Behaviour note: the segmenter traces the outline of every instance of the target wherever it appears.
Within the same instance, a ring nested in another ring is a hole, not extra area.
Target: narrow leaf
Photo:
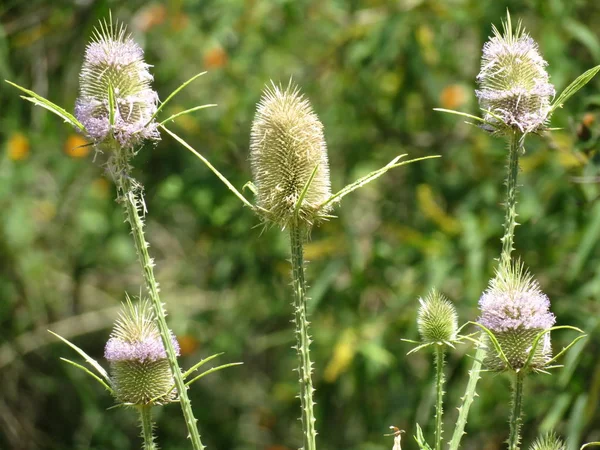
[[[567,87],[563,91],[554,101],[551,106],[550,113],[551,113],[558,108],[563,106],[564,103],[573,95],[590,81],[600,70],[600,65],[588,70],[581,75],[577,78]]]
[[[99,363],[89,356],[81,349],[74,344],[69,341],[61,336],[49,330],[48,330],[51,334],[55,336],[72,348],[84,358],[88,364],[90,364],[106,381],[110,382],[110,379],[106,371],[99,364]]]
[[[199,158],[220,180],[241,200],[244,204],[252,209],[255,209],[255,206],[250,203],[229,181],[226,177],[221,174],[209,161],[186,142],[176,134],[169,130],[163,125],[159,126],[170,135],[187,149]]]
[[[152,122],[158,114],[175,96],[178,93],[189,84],[199,77],[207,73],[206,71],[198,74],[194,76],[185,82],[177,88],[168,96],[166,100],[159,105],[156,111],[150,119],[146,125]]]
[[[115,100],[114,89],[112,85],[109,81],[108,92],[109,114],[109,123],[111,127],[114,126],[115,122]]]
[[[433,108],[434,111],[443,112],[451,114],[458,115],[474,120],[481,122],[486,122],[483,118],[479,117],[466,113],[453,110],[446,109],[440,108]]]
[[[52,112],[63,119],[66,122],[82,131],[84,130],[84,126],[72,115],[60,107],[48,100],[32,91],[18,85],[7,80],[4,81],[31,96],[29,97],[22,96],[22,98],[46,109]]]
[[[257,189],[255,185],[252,181],[248,181],[242,188],[242,192],[243,191],[246,189],[250,190],[254,195],[257,195]]]
[[[483,330],[487,334],[493,345],[501,360],[505,363],[508,368],[512,368],[512,367],[507,358],[495,336],[488,328],[479,323],[475,322],[469,322],[472,324],[477,326]]]
[[[441,155],[435,155],[423,157],[405,161],[397,164],[398,160],[406,155],[406,153],[395,158],[385,166],[377,170],[372,172],[365,176],[346,186],[320,205],[318,209],[321,209],[326,206],[335,201],[341,201],[342,198],[350,193],[376,179],[387,172],[388,170],[415,162],[428,159],[437,158]]]
[[[85,367],[68,359],[61,357],[60,359],[65,362],[72,365],[77,368],[80,369],[92,377],[97,381],[108,391],[112,394],[114,395],[114,391],[108,384],[95,374]]]
[[[198,106],[180,112],[173,115],[159,123],[159,125],[163,125],[167,122],[171,121],[178,117],[200,110],[212,107],[216,107],[218,105],[214,104],[207,104],[205,105]]]
[[[196,381],[205,376],[212,373],[226,368],[243,364],[242,362],[239,362],[235,363],[231,363],[215,367],[208,370],[200,374],[191,380],[185,383],[186,386],[190,386],[192,384]]]
[[[600,442],[591,442],[583,445],[580,449],[581,450],[583,450],[588,447],[595,446],[600,446]]]
[[[317,163],[305,185],[299,197],[294,210],[294,217],[298,217],[299,212],[301,208],[302,203],[314,179],[316,174],[319,167],[319,164]]]
[[[214,354],[204,359],[203,359],[197,363],[189,369],[183,374],[183,378],[184,380],[195,371],[200,367],[215,358],[224,354],[224,352]]]

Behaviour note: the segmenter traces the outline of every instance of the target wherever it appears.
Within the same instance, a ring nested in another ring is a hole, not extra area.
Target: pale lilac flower
[[[537,43],[526,33],[519,23],[514,33],[509,15],[504,24],[503,34],[493,27],[494,36],[484,43],[481,70],[477,77],[480,89],[475,91],[484,114],[484,119],[495,127],[497,132],[507,128],[513,128],[523,133],[535,132],[543,129],[548,121],[551,108],[550,103],[555,93],[554,86],[550,83],[546,68],[547,64],[540,54]]]
[[[109,362],[122,361],[127,361],[136,360],[141,362],[146,361],[155,361],[161,359],[166,359],[167,357],[163,343],[160,336],[146,336],[138,340],[128,342],[116,337],[111,337],[108,341],[105,347],[105,357]],[[180,348],[177,340],[174,335],[170,335],[177,357],[180,353]]]
[[[95,33],[94,40],[87,45],[80,77],[80,93],[75,106],[75,116],[84,126],[89,138],[98,144],[112,138],[123,148],[131,148],[145,140],[159,140],[159,135],[156,122],[151,119],[157,109],[158,95],[151,87],[152,76],[148,70],[150,66],[144,61],[142,48],[126,33],[124,26],[116,27],[112,23],[102,25]],[[112,89],[114,99],[113,124],[110,120],[110,93]]]

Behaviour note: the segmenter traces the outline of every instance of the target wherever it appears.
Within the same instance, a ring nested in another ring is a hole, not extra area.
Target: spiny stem
[[[462,438],[465,433],[464,431],[467,421],[470,408],[476,395],[476,386],[480,377],[480,373],[482,365],[482,361],[485,355],[486,350],[482,344],[482,337],[478,343],[477,350],[475,354],[472,366],[469,372],[469,379],[465,394],[462,398],[462,404],[459,408],[459,414],[450,444],[449,450],[458,450]]]
[[[508,443],[509,450],[519,450],[520,438],[520,430],[522,422],[522,400],[523,394],[524,374],[519,372],[515,376],[515,382],[513,387],[512,408],[510,419],[510,433]]]
[[[171,339],[171,334],[166,321],[166,314],[159,296],[159,291],[153,270],[153,262],[148,253],[148,244],[145,239],[140,208],[144,208],[143,194],[140,186],[136,185],[129,175],[128,157],[125,149],[119,149],[111,158],[115,158],[111,163],[110,171],[117,186],[119,200],[123,205],[126,217],[130,225],[135,246],[142,269],[144,280],[150,296],[158,327],[178,394],[189,435],[194,450],[201,450],[205,448],[201,441],[200,436],[187,391]]]
[[[154,441],[153,430],[153,425],[151,413],[152,405],[140,405],[138,408],[140,415],[140,423],[142,430],[142,436],[144,440],[143,450],[156,450],[157,448]]]
[[[517,216],[516,210],[518,186],[517,181],[519,166],[518,161],[522,143],[522,134],[515,131],[511,133],[509,143],[509,155],[507,168],[505,214],[504,231],[504,235],[501,240],[502,242],[502,251],[500,261],[502,266],[506,267],[511,259],[511,254],[514,249],[514,234],[515,228],[518,224],[516,220]]]
[[[313,395],[314,390],[311,377],[312,367],[309,353],[310,337],[308,331],[308,322],[306,316],[306,286],[304,276],[303,243],[304,237],[304,230],[298,225],[293,225],[290,230],[292,275],[294,294],[294,315],[297,344],[296,348],[299,360],[299,375],[301,407],[302,411],[301,417],[304,437],[303,450],[316,450],[316,438]]]
[[[443,370],[444,366],[445,352],[444,346],[440,345],[436,345],[435,352],[436,382],[436,413],[435,420],[436,418],[435,439],[435,450],[441,450],[442,443],[443,421],[443,398],[444,392],[443,387],[444,381],[444,374]]]

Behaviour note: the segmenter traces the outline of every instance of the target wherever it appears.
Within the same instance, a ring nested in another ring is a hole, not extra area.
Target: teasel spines
[[[537,43],[527,34],[520,21],[514,31],[508,14],[503,24],[503,33],[493,26],[493,36],[484,45],[480,72],[476,78],[480,89],[475,91],[486,121],[494,126],[495,131],[501,133],[513,129],[523,133],[537,132],[543,130],[548,120],[551,109],[550,103],[555,93],[554,87],[549,81],[549,76],[546,70],[547,62],[542,58]]]
[[[79,76],[80,84],[79,96],[76,101],[75,116],[84,126],[88,137],[98,145],[114,139],[122,148],[131,148],[146,140],[156,140],[160,138],[155,120],[151,120],[157,108],[158,96],[151,86],[152,76],[148,70],[150,66],[145,62],[143,51],[127,32],[124,25],[113,24],[112,20],[101,24],[95,29],[93,38],[86,48],[83,65]]]
[[[529,273],[520,261],[512,261],[506,265],[502,264],[479,301],[481,315],[478,322],[492,332],[499,344],[510,366],[509,368],[494,347],[489,342],[485,363],[491,370],[502,371],[508,370],[519,371],[523,369],[532,370],[542,370],[551,359],[552,353],[549,333],[544,334],[538,343],[529,365],[525,367],[536,338],[541,332],[549,330],[555,323],[555,316],[550,311],[550,302],[548,298],[541,290],[538,283]]]
[[[256,187],[257,203],[264,220],[287,229],[298,216],[299,224],[309,228],[328,212],[329,208],[318,208],[331,196],[327,150],[323,132],[323,126],[306,98],[300,94],[299,88],[290,82],[286,88],[273,83],[266,88],[258,105],[252,126],[250,142],[250,159],[254,183]],[[297,204],[316,167],[316,172],[296,214]]]
[[[419,333],[423,342],[441,344],[451,342],[456,339],[457,329],[457,314],[454,305],[444,296],[433,288],[425,299],[419,298],[420,305],[417,318],[417,322]]]
[[[564,442],[552,432],[540,437],[531,445],[530,450],[566,450],[566,446]]]
[[[137,405],[146,405],[150,403],[161,404],[173,401],[176,396],[176,391],[173,387],[174,382],[162,340],[154,319],[154,315],[150,304],[146,299],[134,303],[128,297],[105,348],[105,358],[109,361],[111,370],[111,381],[117,400],[122,403]],[[178,356],[179,346],[175,336],[171,335],[172,342]]]

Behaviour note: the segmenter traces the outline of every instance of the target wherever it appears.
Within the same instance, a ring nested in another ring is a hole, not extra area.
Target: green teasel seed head
[[[99,27],[95,29],[93,38],[86,48],[83,65],[79,76],[80,86],[75,106],[75,116],[84,125],[87,136],[100,148],[114,147],[115,142],[122,148],[130,149],[146,140],[156,141],[160,138],[156,123],[152,118],[157,109],[158,96],[151,86],[152,76],[149,71],[150,65],[146,64],[143,51],[127,32],[125,26],[110,22],[101,22]]]
[[[174,383],[167,357],[150,303],[146,300],[140,300],[135,303],[128,297],[118,318],[105,348],[105,358],[110,362],[111,376],[111,381],[117,400],[122,403],[135,405],[162,404],[174,401],[176,396],[176,391],[173,387]],[[177,355],[179,355],[179,346],[175,336],[171,333],[171,339]]]
[[[510,366],[510,368],[489,341],[485,362],[491,370],[500,371],[510,370],[517,371],[524,369],[535,340],[539,334],[551,328],[556,322],[555,316],[550,311],[550,300],[541,290],[538,284],[520,261],[512,261],[501,266],[478,302],[481,312],[478,322],[489,330],[497,340]],[[551,358],[552,352],[549,333],[545,333],[539,341],[527,370],[542,370]]]
[[[485,120],[494,127],[496,133],[505,134],[514,130],[524,133],[542,131],[546,127],[551,109],[550,103],[555,94],[554,86],[549,82],[549,76],[546,70],[547,62],[542,58],[537,43],[527,34],[520,21],[514,31],[509,14],[507,18],[503,23],[503,33],[493,26],[493,36],[484,44],[480,72],[477,77],[479,88],[476,92],[480,106],[485,114]]]
[[[531,445],[530,450],[566,450],[566,446],[560,438],[556,436],[554,432],[551,432],[542,437],[540,437]]]
[[[319,220],[321,216],[328,212],[330,208],[318,208],[331,196],[327,150],[323,132],[323,125],[313,111],[309,101],[300,94],[299,88],[291,83],[286,88],[273,84],[266,88],[258,105],[251,131],[250,146],[250,157],[253,180],[256,187],[257,204],[264,220],[283,228],[288,227],[298,219],[298,225],[305,225],[308,229]],[[316,173],[297,210],[297,204],[315,169]]]
[[[418,330],[423,342],[428,343],[442,344],[454,341],[456,337],[458,325],[457,324],[458,319],[455,307],[451,302],[436,290],[434,288],[424,300],[419,298],[420,306],[418,311],[417,320]]]

